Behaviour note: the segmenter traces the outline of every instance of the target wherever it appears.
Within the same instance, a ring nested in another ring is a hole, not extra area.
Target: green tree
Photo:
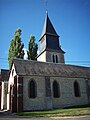
[[[36,60],[38,47],[37,43],[35,43],[35,38],[32,34],[30,37],[30,41],[29,41],[27,54],[28,56],[28,60]]]
[[[19,58],[23,59],[24,57],[24,52],[23,47],[24,49],[24,45],[21,40],[21,39],[20,35],[21,37],[21,29],[17,29],[15,33],[14,32],[14,37],[11,41],[10,43],[10,47],[8,53],[8,58],[9,68],[11,66],[13,58],[14,59],[15,58]]]

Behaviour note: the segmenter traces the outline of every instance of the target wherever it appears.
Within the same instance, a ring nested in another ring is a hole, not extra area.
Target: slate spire
[[[48,12],[46,10],[46,16],[44,24],[42,33],[39,42],[40,40],[40,53],[41,53],[45,50],[52,50],[50,49],[54,50],[57,50],[63,53],[65,53],[61,48],[59,44],[59,37],[52,24],[48,16]]]
[[[40,41],[42,37],[47,34],[49,35],[58,36],[59,37],[54,28],[48,16],[48,12],[46,10],[46,16],[43,29],[42,34],[40,39]]]

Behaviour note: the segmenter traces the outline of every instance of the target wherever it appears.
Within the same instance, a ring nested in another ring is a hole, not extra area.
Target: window
[[[55,64],[55,56],[53,54],[53,61]]]
[[[36,95],[37,92],[36,87],[36,82],[33,80],[31,80],[29,84],[29,97],[32,98],[36,98],[37,93]]]
[[[53,97],[58,98],[60,97],[59,86],[58,82],[56,81],[54,81],[53,84]]]
[[[54,55],[54,53],[52,57],[53,57],[53,61],[54,63],[58,63],[58,55]]]
[[[58,63],[58,56],[56,54],[56,63]]]
[[[74,93],[75,97],[80,97],[80,89],[79,84],[76,80],[74,83]]]

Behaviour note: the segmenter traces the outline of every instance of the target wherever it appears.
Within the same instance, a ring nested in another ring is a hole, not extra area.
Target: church
[[[30,60],[14,59],[10,70],[9,77],[8,85],[7,100],[7,110],[11,110],[13,112],[31,111],[36,110],[45,110],[61,108],[81,105],[90,104],[90,67],[79,66],[73,65],[65,64],[65,60],[64,55],[65,53],[61,47],[59,43],[59,36],[53,26],[49,18],[48,13],[46,13],[46,16],[42,33],[39,41],[40,43],[40,52],[38,56],[37,57],[37,61]]]

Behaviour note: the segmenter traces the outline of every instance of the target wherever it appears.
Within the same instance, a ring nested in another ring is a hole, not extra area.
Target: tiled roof
[[[55,76],[66,77],[70,78],[68,77],[72,77],[75,78],[73,77],[83,78],[81,77],[86,78],[90,78],[90,67],[86,67],[71,65],[63,64],[57,63],[59,64],[52,63],[48,63],[35,61],[25,60],[18,59],[14,59],[13,62],[15,66],[16,72],[18,75],[23,75],[27,76],[31,75],[46,76]]]

